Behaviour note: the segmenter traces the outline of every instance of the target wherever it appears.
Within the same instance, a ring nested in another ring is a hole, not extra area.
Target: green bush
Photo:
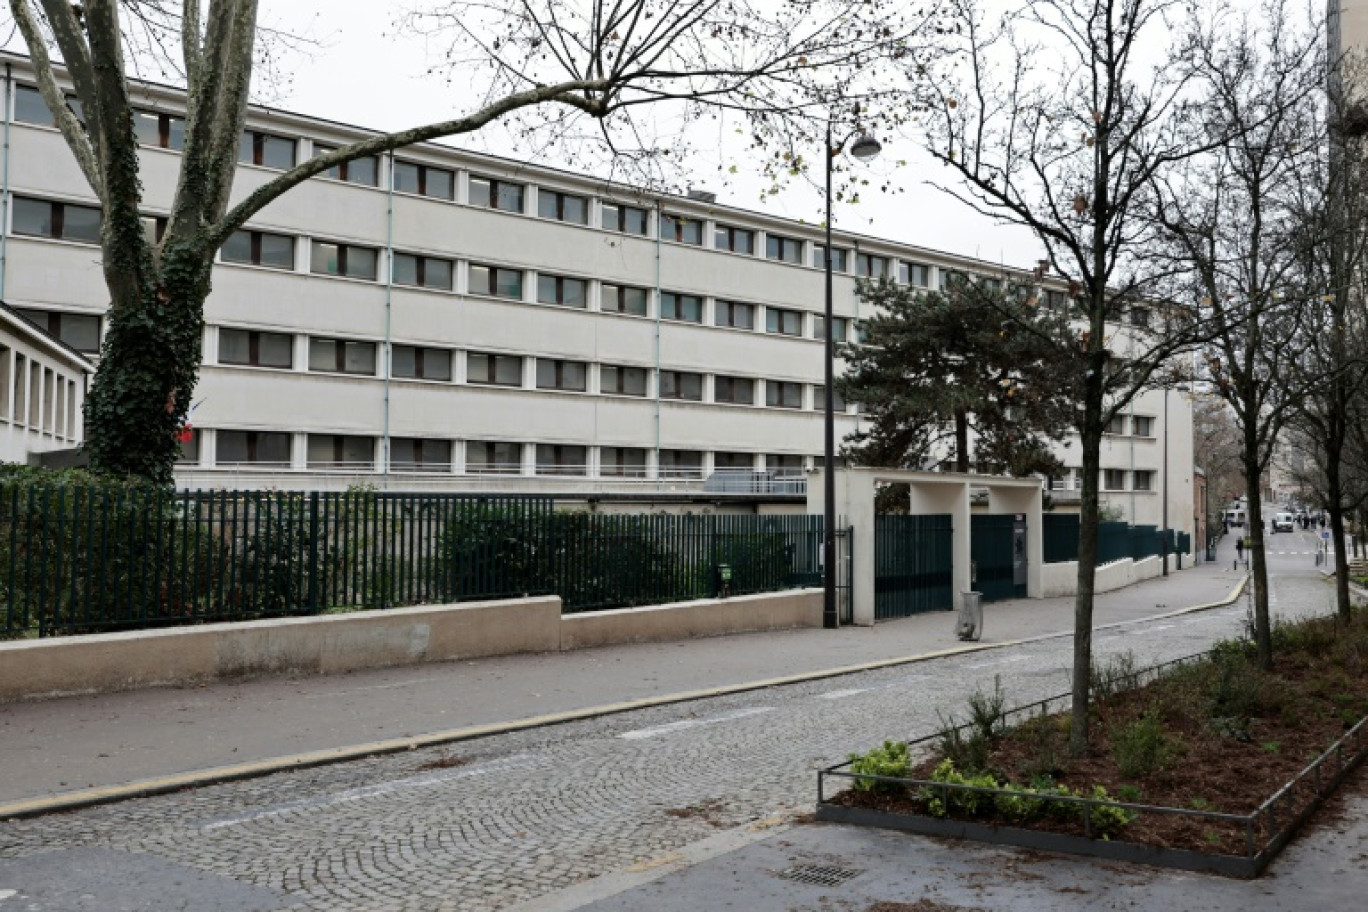
[[[885,741],[883,745],[875,748],[864,754],[850,754],[850,770],[858,776],[905,778],[909,775],[911,767],[906,742]],[[853,783],[855,790],[873,792],[893,792],[903,788],[899,783],[870,778],[856,778]]]
[[[1162,724],[1157,714],[1152,712],[1120,728],[1112,735],[1112,754],[1120,773],[1127,778],[1136,778],[1149,775],[1167,766],[1173,757],[1173,746],[1164,733]]]

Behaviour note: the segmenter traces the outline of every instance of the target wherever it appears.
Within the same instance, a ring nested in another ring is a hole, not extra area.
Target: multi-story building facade
[[[821,459],[824,337],[822,232],[817,227],[698,199],[648,193],[533,164],[424,145],[353,163],[307,182],[268,206],[223,247],[206,310],[204,363],[178,480],[186,486],[338,486],[359,481],[389,487],[615,493],[705,490],[706,479],[732,469],[773,472],[779,493]],[[99,263],[96,203],[37,94],[24,59],[8,61],[5,300],[95,355],[107,301]],[[1159,491],[1168,490],[1174,518],[1191,513],[1191,419],[1173,395],[1166,428],[1158,395],[1141,397],[1105,448],[1105,488],[1135,522],[1160,522]],[[1031,272],[840,231],[833,244],[837,277],[833,333],[844,341],[862,314],[855,280],[885,275],[917,287],[936,288],[966,275],[1033,283]],[[273,110],[251,109],[233,192],[237,199],[314,152],[372,135],[363,129]],[[175,190],[182,123],[176,91],[147,85],[138,94],[147,230],[157,232]],[[856,404],[838,403],[837,434],[855,431],[861,420]],[[1054,484],[1061,499],[1078,486],[1075,474]],[[1076,449],[1066,448],[1066,463],[1079,465]]]

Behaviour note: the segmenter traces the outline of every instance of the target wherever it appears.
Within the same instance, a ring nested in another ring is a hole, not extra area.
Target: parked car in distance
[[[1245,509],[1237,509],[1233,508],[1225,510],[1224,517],[1227,524],[1232,527],[1242,527],[1245,525],[1246,513]]]
[[[1272,531],[1276,533],[1281,531],[1290,532],[1294,531],[1294,519],[1293,514],[1286,512],[1280,512],[1275,514],[1272,524]]]

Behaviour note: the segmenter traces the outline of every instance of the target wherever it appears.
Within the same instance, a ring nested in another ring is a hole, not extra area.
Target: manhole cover
[[[803,864],[790,867],[779,873],[779,877],[802,883],[824,886],[833,886],[838,885],[861,874],[862,870],[826,865]]]

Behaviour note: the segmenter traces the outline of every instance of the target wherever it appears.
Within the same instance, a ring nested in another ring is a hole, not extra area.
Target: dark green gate
[[[933,610],[952,609],[952,523],[950,514],[917,516],[889,515],[875,517],[875,620],[890,619]]]
[[[971,516],[971,558],[974,562],[976,571],[975,590],[981,592],[983,602],[1026,597],[1026,588],[1024,579],[1018,584],[1015,558],[1017,521],[1014,515],[979,514]]]

